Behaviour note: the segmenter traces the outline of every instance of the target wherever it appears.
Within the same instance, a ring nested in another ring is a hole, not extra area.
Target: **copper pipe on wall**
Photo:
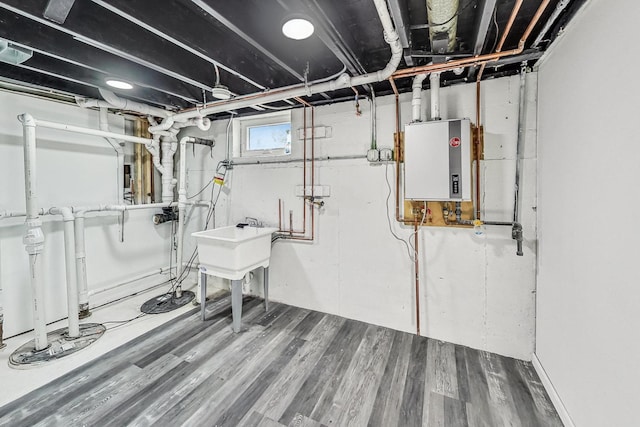
[[[315,131],[315,107],[302,99],[296,97],[294,99],[303,104],[304,108],[303,114],[304,128],[303,132],[304,146],[303,150],[304,152],[303,169],[304,179],[303,200],[304,224],[302,232],[293,230],[293,211],[290,211],[290,226],[289,230],[284,230],[280,227],[278,232],[288,233],[288,235],[281,235],[281,237],[289,240],[310,241],[314,241],[315,235],[315,210],[313,202],[315,195]],[[312,186],[309,207],[311,211],[311,237],[306,237],[306,210],[308,198],[306,194],[306,181],[307,175],[306,171],[307,155],[307,150],[306,145],[307,139],[306,124],[307,126],[306,107],[311,107],[311,188]]]
[[[480,108],[481,104],[481,85],[480,80],[476,80],[476,132],[474,136],[476,169],[475,174],[475,215],[474,219],[480,219],[481,212],[480,203],[481,188],[480,183],[480,164],[481,156],[480,149],[481,127],[480,123],[481,117],[481,112]]]
[[[416,307],[416,332],[419,337],[420,335],[420,307],[419,276],[419,260],[418,253],[419,255],[418,244],[419,239],[418,236],[419,224],[417,220],[414,223],[414,253],[415,285]]]
[[[495,52],[501,52],[505,42],[511,30],[512,26],[523,3],[523,0],[517,0],[513,8],[509,19],[506,25],[502,36],[496,48]],[[478,73],[477,78],[477,83],[481,80],[484,70],[486,66],[486,63],[483,63]],[[479,127],[479,120],[477,124]]]
[[[401,222],[404,220],[400,216],[400,154],[401,150],[400,133],[400,115],[399,94],[394,78],[389,78],[395,97],[395,131],[396,137],[394,142],[395,160],[395,181],[396,185],[395,192],[396,193],[395,200],[395,213],[396,221]]]

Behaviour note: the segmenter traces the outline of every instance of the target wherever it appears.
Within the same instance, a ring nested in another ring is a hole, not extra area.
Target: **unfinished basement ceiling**
[[[211,92],[216,80],[214,63],[219,66],[220,82],[237,96],[329,77],[344,71],[352,75],[374,72],[385,66],[391,54],[372,0],[180,0],[159,2],[152,0],[11,0],[0,3],[0,37],[16,45],[33,51],[33,57],[18,65],[0,62],[0,79],[7,82],[20,83],[74,96],[99,97],[98,89],[110,77],[132,82],[134,90],[114,90],[119,96],[174,109],[188,108],[212,100]],[[429,37],[427,0],[387,0],[404,49],[400,69],[485,53],[493,52],[517,0],[433,0],[433,3],[449,3],[457,28],[454,39],[444,51]],[[488,65],[482,79],[518,73],[523,58],[532,66],[585,0],[552,0],[529,39],[522,55]],[[308,39],[296,41],[286,38],[280,31],[285,18],[300,14],[310,17],[316,32]],[[514,48],[542,1],[524,0],[503,50]],[[468,68],[459,76],[450,71],[442,74],[443,85],[475,81],[475,69]],[[312,103],[332,102],[354,96],[351,89],[309,96]],[[564,9],[544,34],[539,34],[559,4]],[[373,85],[378,95],[392,92],[388,81]],[[410,90],[410,78],[397,81],[400,91]],[[359,87],[358,92],[365,93],[370,89]],[[271,106],[289,106],[280,101]]]

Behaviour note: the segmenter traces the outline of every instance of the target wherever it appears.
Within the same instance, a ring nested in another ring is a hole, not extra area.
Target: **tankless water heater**
[[[405,198],[410,200],[431,201],[471,201],[471,128],[469,119],[458,119],[412,123],[405,127],[404,173],[405,179]]]

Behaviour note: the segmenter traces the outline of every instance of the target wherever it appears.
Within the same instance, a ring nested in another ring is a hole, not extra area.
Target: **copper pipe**
[[[395,125],[396,135],[394,143],[396,174],[395,181],[396,185],[395,192],[395,213],[396,221],[402,222],[402,218],[400,218],[400,197],[399,193],[400,191],[400,153],[401,149],[400,142],[400,117],[399,94],[394,78],[389,78],[395,97]]]
[[[306,190],[307,168],[306,170],[307,163],[306,159],[307,151],[307,106],[308,105],[304,104],[303,111],[303,169],[303,230],[302,234],[306,234],[306,198],[307,194]],[[313,134],[313,128],[312,131]]]
[[[420,303],[419,280],[419,262],[418,253],[419,255],[418,246],[418,240],[419,242],[418,233],[418,222],[417,219],[414,223],[414,250],[415,278],[415,285],[416,307],[416,323],[417,335],[420,336]]]
[[[527,40],[544,11],[550,2],[550,0],[543,0],[526,30],[519,41],[517,48],[506,51],[497,52],[460,59],[438,64],[432,64],[403,69],[397,71],[392,74],[392,78],[400,78],[411,77],[419,74],[437,71],[446,71],[461,67],[472,66],[477,66],[498,60],[504,57],[521,54],[524,49]]]
[[[511,30],[512,26],[523,3],[523,0],[517,0],[513,8],[509,19],[506,25],[502,36],[496,48],[495,52],[501,52],[505,42]],[[477,77],[477,81],[481,80],[484,70],[486,66],[486,63],[483,63],[478,73]]]

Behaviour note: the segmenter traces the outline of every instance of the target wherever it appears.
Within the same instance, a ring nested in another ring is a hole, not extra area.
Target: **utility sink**
[[[259,267],[268,267],[271,250],[271,236],[278,228],[244,226],[243,229],[235,226],[229,226],[192,233],[197,243],[201,270],[207,274],[231,280],[238,280],[243,278],[245,274]]]
[[[199,255],[201,316],[202,320],[206,320],[207,275],[211,275],[231,280],[231,292],[233,324],[233,331],[237,333],[241,331],[242,303],[242,279],[249,272],[260,267],[264,268],[263,282],[265,310],[268,311],[269,262],[271,250],[271,235],[278,230],[274,228],[228,226],[220,228],[193,233],[197,243]]]

